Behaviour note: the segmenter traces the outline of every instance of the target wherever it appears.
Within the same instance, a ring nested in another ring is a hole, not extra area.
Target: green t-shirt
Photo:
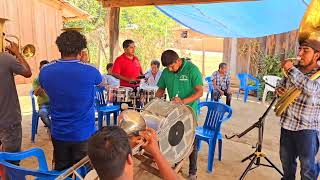
[[[49,98],[48,96],[45,92],[43,93],[38,96],[37,97],[37,101],[39,106],[45,104],[49,104]],[[34,90],[38,88],[39,87],[40,87],[39,79],[37,77],[33,82],[33,88]]]
[[[203,85],[202,76],[197,66],[192,63],[188,61],[183,60],[182,68],[176,73],[170,72],[168,68],[165,68],[158,82],[158,87],[162,89],[166,89],[167,87],[167,90],[170,100],[177,96],[183,99],[188,97],[195,93],[195,87],[200,85],[201,86]],[[188,104],[194,111],[196,115],[198,106],[197,100],[193,102]]]

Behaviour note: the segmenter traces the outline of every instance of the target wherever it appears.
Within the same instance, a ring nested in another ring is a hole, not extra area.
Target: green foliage
[[[255,72],[250,72],[256,75],[260,82],[260,88],[259,86],[258,96],[261,98],[263,94],[264,86],[265,88],[265,83],[263,79],[263,76],[270,75],[278,76],[279,77],[283,77],[283,75],[281,67],[281,60],[282,60],[280,55],[268,55],[264,54],[260,47],[259,42],[255,40],[250,40],[250,42],[242,45],[242,47],[240,47],[240,55],[246,56],[249,53],[250,57],[250,62],[253,67],[257,67]],[[294,50],[288,50],[286,56],[287,57],[294,57],[296,56]],[[248,84],[251,85],[255,85],[255,82],[249,80]],[[271,94],[267,96],[267,99],[274,97]]]
[[[177,25],[174,21],[166,16],[153,6],[149,6],[147,7],[138,7],[122,8],[120,16],[120,33],[124,35],[123,40],[127,38],[134,40],[136,43],[137,48],[136,50],[136,54],[139,58],[144,69],[149,68],[150,61],[154,59],[160,59],[161,53],[167,48],[165,47],[170,47],[174,43],[173,39],[173,35],[172,31]]]
[[[69,0],[70,3],[83,10],[90,14],[91,17],[90,20],[81,20],[72,22],[68,22],[64,24],[65,29],[66,28],[71,27],[78,27],[83,28],[82,32],[86,35],[88,42],[88,46],[90,58],[91,63],[98,67],[99,65],[98,58],[99,60],[99,41],[97,41],[97,38],[92,38],[89,36],[91,32],[102,27],[104,27],[104,21],[107,11],[105,10],[107,9],[102,7],[101,3],[100,2],[96,0],[92,1],[84,0]],[[99,63],[103,63],[106,61],[103,61]]]
[[[82,20],[73,22],[69,22],[64,25],[66,27],[81,27],[83,28],[85,33],[91,32],[93,30],[104,26],[104,21],[106,14],[107,13],[106,8],[103,8],[100,2],[96,0],[91,1],[85,0],[69,0],[70,3],[81,9],[85,11],[91,15],[91,20]]]
[[[265,83],[263,79],[263,76],[270,75],[281,77],[283,76],[281,68],[281,62],[280,55],[265,55],[262,60],[262,62],[263,62],[261,71],[258,73],[257,78],[258,78],[260,82],[259,93],[258,92],[259,97],[262,97],[265,85]],[[269,95],[267,99],[271,98],[274,96],[270,95]]]
[[[139,7],[121,8],[120,15],[120,31],[119,46],[121,47],[123,40],[127,39],[131,39],[135,41],[137,47],[136,54],[139,58],[144,69],[149,68],[150,61],[154,59],[160,59],[161,54],[167,47],[171,47],[174,42],[172,30],[178,25],[174,21],[166,16],[153,6],[147,7]],[[98,37],[101,33],[96,29],[104,29],[104,23],[107,12],[106,8],[103,8],[97,0],[92,1],[84,0],[69,0],[69,2],[87,12],[92,16],[91,20],[86,20],[66,23],[64,27],[80,27],[84,28],[83,32],[86,34],[89,43],[90,59],[93,64],[98,65],[99,48],[99,44],[96,37],[93,38],[89,35],[96,34]],[[109,61],[109,57],[102,55],[102,61],[100,62],[103,68]],[[106,38],[104,43],[108,44],[108,40]],[[104,30],[105,35],[106,34],[110,33]]]

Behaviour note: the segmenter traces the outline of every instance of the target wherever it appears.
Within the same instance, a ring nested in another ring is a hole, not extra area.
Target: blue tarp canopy
[[[157,8],[176,21],[193,30],[204,34],[222,37],[258,37],[292,31],[299,28],[300,22],[310,0],[264,0],[260,1],[236,2],[191,5],[159,6]]]

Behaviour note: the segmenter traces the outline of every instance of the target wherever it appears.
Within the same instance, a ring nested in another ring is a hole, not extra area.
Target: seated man
[[[132,150],[130,144],[129,138],[124,130],[117,126],[112,126],[110,127],[104,127],[101,129],[89,139],[88,146],[88,155],[95,170],[96,170],[100,180],[133,180],[133,163]],[[165,180],[174,180],[178,178],[175,173],[172,169],[167,161],[165,160],[160,151],[157,142],[157,137],[156,132],[152,129],[148,129],[141,133],[141,139],[131,143],[134,144],[140,143],[143,140],[147,141],[142,147],[148,152],[152,155],[159,169],[160,173]]]
[[[230,76],[227,72],[227,64],[225,63],[220,63],[219,66],[219,70],[214,72],[212,75],[212,79],[214,88],[213,96],[215,101],[218,101],[222,95],[225,95],[226,97],[226,104],[230,106],[231,106],[231,100],[232,94],[230,88],[230,80],[231,80]]]
[[[115,87],[120,86],[120,80],[113,76],[112,73],[113,63],[108,63],[106,68],[107,70],[107,74],[105,74],[103,75],[103,79],[106,85],[111,87]]]
[[[39,115],[42,121],[45,125],[47,127],[50,129],[51,125],[51,121],[49,117],[49,98],[45,91],[41,87],[39,83],[39,78],[37,77],[33,82],[34,95],[37,96],[37,100],[39,109]],[[50,61],[44,60],[40,62],[40,70],[44,65],[50,63],[48,62]]]
[[[160,62],[158,60],[155,60],[151,61],[151,67],[149,71],[145,74],[146,80],[147,87],[148,86],[157,86],[157,84],[159,80],[162,73],[162,72],[163,71],[159,70],[160,66]]]

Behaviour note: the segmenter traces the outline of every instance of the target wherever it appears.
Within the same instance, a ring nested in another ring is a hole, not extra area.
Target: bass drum
[[[157,131],[159,140],[159,144],[160,150],[166,159],[172,165],[179,162],[185,158],[189,153],[193,147],[193,144],[195,136],[196,121],[196,117],[191,107],[184,105],[176,104],[157,98],[147,104],[144,108],[143,112],[141,112],[141,117],[145,120],[147,127],[152,128]]]

